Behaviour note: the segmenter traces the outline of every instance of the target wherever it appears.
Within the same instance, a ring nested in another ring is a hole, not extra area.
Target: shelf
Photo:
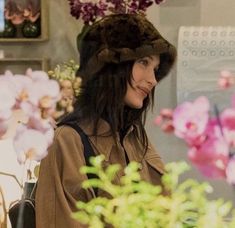
[[[46,72],[49,70],[49,59],[45,58],[3,58],[1,59],[0,60],[0,74],[4,74],[5,71],[8,70],[12,71],[13,74],[24,74],[27,69],[30,68],[33,70],[42,70]]]
[[[0,38],[0,42],[5,43],[15,43],[34,42],[42,42],[48,40],[49,36],[48,21],[48,1],[46,0],[38,0],[36,1],[40,1],[41,6],[40,7],[40,19],[41,35],[35,38],[29,38],[23,37],[23,36],[20,31],[20,25],[16,26],[17,32],[17,36],[13,38],[1,37]]]

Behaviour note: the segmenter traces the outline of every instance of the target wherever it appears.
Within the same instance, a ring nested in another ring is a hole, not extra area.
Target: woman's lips
[[[149,92],[150,94],[150,90],[148,88],[142,87],[136,87],[139,89],[137,90],[141,92],[140,93],[144,95],[145,97],[148,96]]]

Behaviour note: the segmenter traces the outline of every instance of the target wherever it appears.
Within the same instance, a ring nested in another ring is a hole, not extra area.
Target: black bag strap
[[[76,130],[79,135],[80,135],[84,148],[84,153],[85,161],[87,166],[91,166],[90,161],[89,161],[91,157],[95,157],[96,155],[91,145],[88,137],[85,133],[80,127],[77,122],[69,122],[65,124],[71,127]],[[97,177],[97,175],[88,173],[87,175],[88,179],[98,178]],[[98,190],[97,188],[93,188],[94,191],[96,196],[97,196]]]

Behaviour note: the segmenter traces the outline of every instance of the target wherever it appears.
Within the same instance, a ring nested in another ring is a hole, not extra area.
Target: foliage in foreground
[[[167,164],[166,168],[167,172],[162,179],[164,186],[171,194],[163,196],[161,187],[152,185],[141,180],[138,173],[139,163],[131,162],[125,169],[125,175],[121,180],[121,185],[116,185],[112,183],[115,174],[120,167],[116,165],[109,166],[106,170],[102,169],[103,156],[99,156],[91,159],[92,167],[83,167],[80,172],[87,173],[92,173],[97,175],[99,179],[89,179],[82,184],[84,188],[98,187],[110,194],[112,198],[97,197],[86,203],[82,202],[77,203],[78,212],[74,213],[73,217],[90,227],[100,228],[105,227],[105,224],[112,224],[113,227],[124,228],[134,228],[138,227],[155,228],[181,228],[198,227],[202,228],[210,226],[214,228],[231,228],[235,226],[234,212],[231,212],[232,204],[221,199],[215,200],[211,200],[207,199],[207,194],[213,191],[212,187],[207,183],[200,183],[193,179],[189,179],[179,184],[179,176],[188,169],[188,165],[184,162]],[[232,220],[225,219],[233,214]]]

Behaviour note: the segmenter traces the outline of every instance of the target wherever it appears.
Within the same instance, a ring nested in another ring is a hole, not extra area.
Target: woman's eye
[[[145,66],[148,66],[149,63],[147,59],[143,59],[139,60],[139,62],[140,63]]]

